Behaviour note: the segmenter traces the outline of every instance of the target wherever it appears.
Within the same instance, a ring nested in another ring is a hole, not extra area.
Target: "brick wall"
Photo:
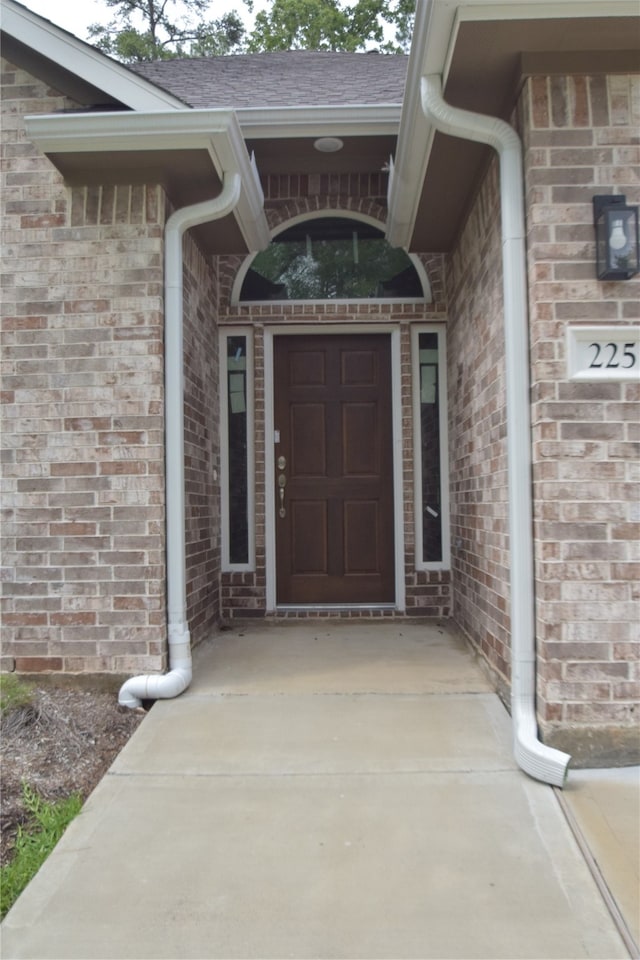
[[[589,762],[617,754],[620,758],[637,739],[638,665],[638,533],[639,391],[637,383],[579,383],[566,379],[566,331],[569,324],[637,325],[640,309],[640,280],[601,283],[596,280],[592,195],[623,192],[629,203],[640,204],[640,76],[536,77],[528,81],[519,107],[524,140],[528,219],[534,447],[534,474],[538,651],[540,656],[538,704],[545,737]]]
[[[446,275],[449,313],[448,342],[449,435],[453,596],[453,617],[486,659],[501,685],[508,685],[510,674],[509,561],[508,511],[501,237],[498,161],[494,158],[453,254],[448,258]]]
[[[2,64],[3,330],[3,561],[2,576],[3,654],[18,670],[127,673],[161,669],[165,661],[164,487],[162,385],[162,243],[165,201],[156,187],[66,189],[54,167],[26,140],[21,118],[26,113],[48,113],[70,106],[62,97],[4,60]]]
[[[204,258],[188,233],[184,241],[184,301],[185,493],[187,596],[187,617],[193,644],[207,637],[220,618],[220,541],[219,454],[219,357],[217,317],[217,258]]]
[[[256,565],[256,572],[224,573],[222,577],[222,604],[225,617],[263,616],[266,608],[266,574],[264,448],[265,389],[263,372],[264,332],[270,325],[313,324],[314,331],[334,323],[397,324],[401,331],[401,366],[404,528],[405,532],[405,584],[408,616],[448,616],[450,606],[450,577],[448,572],[416,571],[413,501],[413,460],[410,331],[410,323],[446,320],[442,256],[434,255],[423,259],[432,289],[433,303],[427,305],[357,302],[345,303],[233,306],[231,296],[235,277],[243,261],[237,257],[221,258],[220,274],[221,294],[221,323],[244,324],[253,328],[255,353]],[[333,177],[328,175],[269,177],[263,183],[267,216],[272,229],[299,215],[318,211],[355,211],[385,221],[386,174]],[[393,616],[392,611],[358,610],[344,616]],[[291,616],[306,616],[296,611]]]

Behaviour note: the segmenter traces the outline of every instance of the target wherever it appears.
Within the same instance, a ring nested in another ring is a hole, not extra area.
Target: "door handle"
[[[278,477],[279,496],[280,502],[279,514],[280,518],[284,518],[286,515],[286,510],[284,505],[285,493],[285,489],[287,481],[284,473],[280,473]]]

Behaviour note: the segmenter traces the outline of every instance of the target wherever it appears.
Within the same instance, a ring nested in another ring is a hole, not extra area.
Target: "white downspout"
[[[182,237],[191,227],[226,216],[237,205],[241,191],[241,176],[237,171],[224,175],[222,190],[216,198],[176,210],[168,219],[165,230],[165,416],[166,494],[167,584],[169,673],[136,676],[126,681],[119,691],[119,704],[131,708],[140,707],[143,699],[175,698],[188,687],[192,678],[191,646],[186,611],[185,503],[184,490],[184,382],[183,359],[183,260]]]
[[[510,534],[512,667],[511,700],[515,758],[520,768],[536,779],[560,787],[565,783],[570,756],[539,741],[535,709],[535,626],[531,475],[530,387],[522,160],[520,139],[509,124],[499,119],[452,107],[443,100],[441,78],[435,75],[421,78],[421,100],[426,119],[438,130],[448,135],[488,144],[499,153],[503,257],[504,327],[505,334],[508,462]]]

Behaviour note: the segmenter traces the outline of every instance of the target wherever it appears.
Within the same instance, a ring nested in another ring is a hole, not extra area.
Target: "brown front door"
[[[274,339],[274,425],[276,430],[274,492],[276,504],[276,594],[278,604],[324,604],[389,603],[395,601],[390,335],[331,335],[279,336]]]

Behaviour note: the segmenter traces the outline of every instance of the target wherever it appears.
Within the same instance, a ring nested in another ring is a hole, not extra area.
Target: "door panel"
[[[379,552],[377,537],[379,524],[379,507],[377,501],[346,501],[344,507],[344,537],[345,575],[351,576],[359,574],[376,574],[376,562]]]
[[[289,503],[291,531],[292,566],[300,574],[326,575],[328,571],[327,540],[328,528],[326,502],[320,501],[298,500]]]
[[[327,477],[325,408],[323,404],[293,403],[290,408],[290,476]]]
[[[390,335],[277,336],[274,340],[274,425],[280,439],[275,448],[276,556],[276,597],[279,604],[366,603],[394,602],[395,592]],[[284,457],[285,467],[276,466]]]
[[[343,404],[342,441],[343,447],[342,458],[344,477],[370,476],[379,473],[379,444],[372,442],[372,438],[377,438],[379,434],[379,428],[377,420],[377,404],[372,402],[358,404],[349,403]]]

